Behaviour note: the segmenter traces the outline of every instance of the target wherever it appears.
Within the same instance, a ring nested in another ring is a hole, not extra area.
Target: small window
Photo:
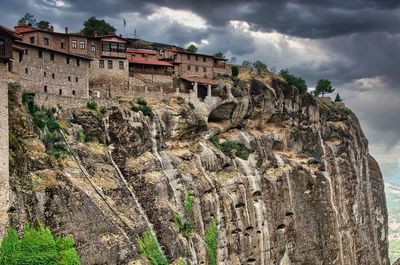
[[[61,49],[66,49],[66,43],[64,39],[62,39],[61,44]]]
[[[120,70],[124,70],[124,62],[123,61],[119,61],[119,68]]]
[[[203,57],[203,62],[206,62],[206,57]]]
[[[45,73],[47,72],[44,72],[44,76],[45,78],[47,74]]]
[[[71,76],[68,76],[68,81],[71,81]]]
[[[85,49],[85,42],[84,41],[80,41],[80,49]]]
[[[72,40],[71,44],[72,48],[76,49],[77,47],[77,41],[76,40]]]
[[[49,38],[45,37],[44,37],[43,41],[44,45],[49,45]]]
[[[81,59],[77,58],[76,65],[79,66],[80,66],[80,60]]]
[[[28,55],[29,50],[27,49],[25,49],[25,55]]]
[[[91,50],[92,52],[96,52],[96,46],[93,44],[92,43]]]
[[[52,73],[52,79],[55,79],[55,75],[56,74]]]
[[[25,73],[28,74],[28,68],[25,68]]]
[[[38,57],[41,58],[43,57],[43,54],[41,50],[39,50],[38,53]]]
[[[191,66],[189,64],[187,67],[188,72],[189,71],[191,71]]]
[[[197,62],[199,58],[196,54],[196,60]]]
[[[195,71],[198,72],[199,71],[199,67],[197,66],[195,66]]]
[[[99,60],[99,68],[104,68],[104,60]]]
[[[50,53],[50,60],[53,61],[54,61],[54,54],[52,53]]]
[[[11,72],[13,71],[13,63],[14,62],[10,61],[8,63],[8,71]]]
[[[108,60],[108,69],[112,69],[113,67],[113,62],[110,60]]]
[[[72,90],[72,95],[75,96],[76,95],[76,91],[74,90]]]
[[[76,77],[76,82],[78,82],[78,77]]]
[[[62,95],[62,89],[59,89],[59,95]]]
[[[70,64],[70,57],[66,57],[66,63],[69,64]]]
[[[34,37],[30,37],[30,43],[33,44],[35,43],[35,38]]]
[[[187,59],[190,60],[190,54],[187,54]]]
[[[44,87],[44,93],[47,93],[48,91],[46,84]]]

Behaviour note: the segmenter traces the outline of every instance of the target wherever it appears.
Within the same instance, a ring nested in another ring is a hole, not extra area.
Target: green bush
[[[238,77],[239,73],[239,69],[238,66],[232,66],[231,69],[232,73],[232,77]]]
[[[192,212],[193,199],[193,195],[190,191],[185,194],[184,203],[184,205],[185,215],[189,216]]]
[[[152,117],[154,116],[154,114],[151,107],[150,107],[144,99],[139,99],[135,102],[137,103],[133,102],[131,103],[131,107],[132,111],[137,112],[141,111],[145,116]]]
[[[105,106],[101,106],[99,112],[103,117],[107,112],[107,108]]]
[[[346,115],[350,116],[354,116],[354,112],[350,109],[349,108],[345,108],[344,111]]]
[[[142,236],[137,238],[136,240],[139,250],[139,251],[142,256],[147,258],[151,265],[168,265],[168,262],[164,254],[160,248],[155,238],[152,233],[148,230],[144,232]]]
[[[217,265],[217,260],[218,240],[218,230],[216,220],[212,218],[209,226],[207,230],[206,229],[205,238],[206,248],[209,262],[207,263],[210,265]]]
[[[291,85],[292,85],[298,88],[301,93],[303,93],[307,92],[308,88],[306,84],[305,80],[290,73],[288,69],[284,69],[280,71],[281,76]]]
[[[192,110],[196,108],[195,107],[192,102],[189,102],[188,104],[189,106]]]
[[[187,263],[185,259],[181,257],[175,261],[175,264],[178,265],[187,265]]]
[[[231,157],[231,158],[238,157],[244,160],[247,160],[249,156],[249,152],[246,147],[241,144],[234,141],[225,141],[224,143],[220,144],[219,145],[218,137],[214,135],[209,139],[212,144],[216,147],[220,149],[225,155]]]
[[[183,218],[179,213],[175,213],[175,223],[178,227],[180,233],[187,239],[191,237],[194,231],[194,226],[189,220],[192,213],[193,198],[193,194],[191,192],[187,192],[184,199],[183,203],[184,209],[184,214]]]
[[[80,131],[79,134],[79,138],[80,142],[85,143],[90,142],[90,137],[87,135],[86,135],[84,131]]]
[[[86,105],[88,109],[96,111],[97,109],[97,102],[95,100],[92,100],[88,101]]]
[[[40,224],[37,230],[27,223],[24,228],[23,235],[20,237],[15,229],[9,229],[1,244],[0,251],[0,265],[80,265],[79,257],[74,247],[74,242],[72,237],[61,237],[54,239],[51,230]]]

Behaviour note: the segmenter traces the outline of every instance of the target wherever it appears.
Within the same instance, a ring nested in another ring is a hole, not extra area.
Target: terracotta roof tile
[[[202,84],[206,84],[215,85],[217,84],[214,80],[202,77],[194,76],[189,76],[185,77],[181,77],[181,79],[191,82],[196,82]]]
[[[131,63],[139,64],[152,65],[165,66],[169,67],[173,67],[173,65],[167,62],[159,60],[155,58],[141,57],[132,57],[127,60]]]

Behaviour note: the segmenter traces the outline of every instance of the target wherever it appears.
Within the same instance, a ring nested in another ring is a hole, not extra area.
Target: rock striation
[[[321,102],[308,94],[302,94],[273,73],[259,76],[241,75],[238,81],[225,81],[222,100],[210,109],[199,107],[194,109],[181,98],[173,97],[157,102],[148,101],[155,116],[146,116],[125,106],[109,108],[104,116],[87,109],[59,109],[57,115],[65,126],[62,140],[72,155],[58,160],[50,156],[42,143],[35,135],[31,119],[18,102],[11,102],[14,113],[10,121],[10,128],[17,140],[12,148],[16,161],[10,178],[12,205],[9,214],[11,225],[19,227],[27,220],[42,220],[57,233],[74,235],[83,264],[145,264],[137,248],[135,239],[146,230],[152,231],[171,264],[180,258],[186,259],[189,264],[209,264],[205,236],[212,219],[216,221],[218,230],[217,264],[235,265],[240,264],[341,264],[345,265],[368,264],[388,265],[387,216],[382,176],[378,165],[368,152],[368,143],[355,116],[348,110],[331,103]],[[183,236],[176,223],[176,215],[185,215],[185,196],[192,193],[193,201],[187,219],[194,226],[191,236]],[[88,136],[89,142],[80,141],[79,132]]]

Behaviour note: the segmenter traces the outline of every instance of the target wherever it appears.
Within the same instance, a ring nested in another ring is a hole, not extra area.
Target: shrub
[[[344,111],[346,115],[350,116],[354,116],[354,112],[350,109],[349,108],[345,108]]]
[[[105,106],[101,106],[99,111],[101,115],[105,115],[107,112],[107,108]]]
[[[144,99],[138,99],[135,104],[134,102],[131,103],[131,107],[132,111],[137,112],[141,111],[145,116],[152,117],[154,116],[154,114],[151,107],[150,107]]]
[[[239,73],[239,69],[238,66],[232,66],[231,69],[232,73],[232,77],[238,77]]]
[[[92,100],[88,101],[86,105],[88,109],[96,111],[97,109],[97,102],[95,100]]]
[[[54,265],[58,264],[65,265],[80,265],[79,257],[74,247],[74,242],[72,237],[61,237],[54,239],[51,230],[40,224],[37,230],[27,223],[24,228],[23,235],[20,237],[15,229],[9,229],[1,244],[0,251],[0,265],[29,265],[33,264],[38,265]]]
[[[185,194],[184,203],[185,216],[186,215],[190,215],[192,212],[193,199],[193,195],[190,191]]]
[[[206,247],[208,258],[208,264],[211,265],[217,265],[217,259],[218,239],[218,230],[216,220],[212,218],[209,226],[207,230],[206,229],[205,238]]]
[[[188,104],[189,106],[192,110],[196,108],[195,107],[192,102],[189,102]]]
[[[191,237],[194,230],[194,226],[189,220],[190,217],[192,212],[193,198],[193,194],[190,192],[186,192],[183,204],[184,208],[184,214],[183,218],[179,213],[175,213],[175,223],[178,227],[180,233],[186,238],[190,238]]]
[[[239,143],[234,141],[225,141],[224,143],[220,144],[219,143],[218,137],[214,135],[209,139],[212,144],[216,147],[220,149],[226,156],[233,158],[236,156],[244,160],[247,160],[249,156],[249,152],[246,147]]]
[[[164,254],[160,248],[155,238],[152,233],[148,230],[144,232],[142,236],[137,238],[136,240],[139,250],[139,251],[142,256],[147,258],[151,265],[168,265],[168,262]]]
[[[187,265],[187,263],[185,259],[181,257],[175,261],[175,264],[178,265]]]
[[[87,135],[86,135],[84,131],[80,131],[79,134],[79,138],[80,142],[85,143],[90,142],[90,137]]]
[[[292,85],[298,88],[301,93],[303,93],[307,92],[308,88],[306,84],[305,80],[290,73],[288,69],[284,69],[280,71],[281,76],[291,85]]]

